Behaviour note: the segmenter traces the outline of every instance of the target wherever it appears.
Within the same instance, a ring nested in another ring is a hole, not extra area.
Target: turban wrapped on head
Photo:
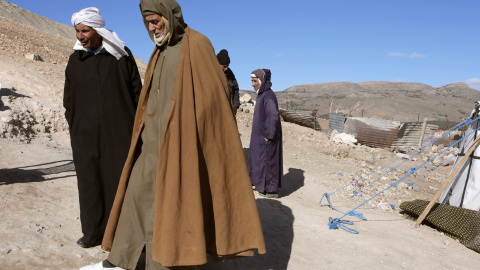
[[[124,42],[120,39],[116,33],[105,28],[105,22],[99,11],[96,7],[89,7],[82,10],[78,12],[73,14],[71,21],[74,27],[79,24],[83,24],[92,28],[103,38],[102,44],[104,48],[118,60],[123,56],[128,56],[128,54],[125,50]],[[74,50],[80,50],[84,49],[80,42],[78,39],[74,47]]]

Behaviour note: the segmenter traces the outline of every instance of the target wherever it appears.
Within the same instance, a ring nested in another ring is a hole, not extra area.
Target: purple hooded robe
[[[275,95],[271,88],[271,72],[267,69],[259,69],[252,72],[252,74],[259,78],[261,83],[254,112],[253,122],[250,145],[250,151],[248,168],[251,180],[257,191],[261,193],[277,193],[282,182],[283,174],[282,134],[282,131],[277,100]],[[266,142],[265,138],[269,139]]]

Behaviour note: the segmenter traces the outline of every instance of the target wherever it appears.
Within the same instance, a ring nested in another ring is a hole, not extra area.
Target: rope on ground
[[[406,154],[409,158],[398,165],[395,168],[401,165],[412,158],[426,148],[438,140],[448,135],[452,132],[474,121],[470,120],[472,119],[467,119],[456,125],[454,129],[438,138],[436,140],[432,141],[429,143],[417,148]],[[361,180],[366,178],[371,175],[379,171],[384,169],[400,160],[404,158],[402,157],[401,157],[387,164],[376,170],[375,170],[360,178],[350,182],[344,186],[329,194],[330,195],[336,194],[338,192],[346,188],[351,185],[355,184]],[[358,194],[372,183],[370,183],[370,184],[360,190],[354,190],[356,191],[355,195],[359,195]],[[378,178],[375,182],[379,179],[387,174],[393,170],[391,170],[386,173]],[[319,203],[321,203],[323,199],[323,195],[322,197]],[[476,119],[474,120],[476,120],[480,118],[480,117]]]
[[[428,163],[432,161],[440,155],[444,153],[455,145],[474,133],[478,131],[480,127],[463,137],[456,142],[445,149],[441,152],[424,163],[417,167],[411,168],[409,172],[403,177],[396,181],[379,192],[350,211],[346,213],[344,213],[333,207],[330,200],[330,195],[331,195],[345,188],[346,186],[330,194],[326,193],[321,197],[320,204],[324,197],[328,198],[331,208],[343,214],[340,218],[335,218],[329,221],[329,228],[332,229],[342,228],[346,231],[357,234],[359,232],[346,226],[345,224],[349,225],[353,225],[353,222],[346,220],[341,219],[348,215],[355,216],[361,219],[366,220],[361,213],[356,212],[356,210],[364,205],[390,188],[395,186],[406,178],[410,175],[414,173],[418,170],[423,167]],[[414,152],[419,149],[425,149],[427,146],[449,134],[450,132],[445,134],[439,138],[424,146],[418,148],[413,151]],[[480,117],[474,120],[467,118],[467,124],[469,124],[476,120],[480,119]],[[460,128],[462,127],[458,124],[456,127]],[[410,156],[409,159],[413,157],[414,156]],[[390,164],[394,162],[388,163]],[[391,169],[389,172],[393,170]]]
[[[348,220],[342,220],[338,218],[333,218],[335,219],[331,219],[328,224],[330,230],[331,229],[338,229],[340,228],[344,230],[353,234],[359,234],[359,232],[358,231],[348,227],[345,225],[353,225],[353,222]]]

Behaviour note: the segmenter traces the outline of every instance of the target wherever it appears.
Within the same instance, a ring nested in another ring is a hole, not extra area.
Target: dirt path
[[[322,153],[318,149],[322,144],[293,138],[312,136],[311,131],[288,123],[284,123],[285,141],[285,184],[278,199],[267,199],[256,196],[267,246],[268,254],[217,264],[210,263],[202,269],[350,269],[355,268],[400,269],[473,269],[478,267],[479,254],[466,248],[458,242],[427,226],[413,228],[414,222],[403,218],[397,211],[383,211],[373,208],[368,204],[358,209],[369,221],[359,221],[354,217],[345,218],[354,222],[350,228],[360,231],[357,235],[341,230],[329,230],[327,223],[330,217],[341,217],[340,213],[333,211],[323,203],[318,203],[322,194],[341,187],[345,179],[337,173],[354,174],[362,163],[356,159],[339,159]],[[0,269],[75,269],[83,265],[103,260],[108,255],[98,247],[87,249],[80,248],[74,243],[81,235],[75,173],[73,169],[71,151],[66,147],[53,148],[39,142],[24,144],[0,138],[0,197],[2,208],[0,215],[0,235],[2,242],[0,249]],[[334,205],[345,212],[359,204],[348,196],[332,196]],[[244,147],[248,149],[249,116],[238,122]],[[319,142],[324,135],[315,134]]]

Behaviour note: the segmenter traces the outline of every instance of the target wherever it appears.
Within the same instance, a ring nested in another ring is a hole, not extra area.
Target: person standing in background
[[[228,51],[224,49],[223,49],[217,54],[217,58],[219,62],[221,67],[224,72],[227,79],[227,82],[231,99],[233,112],[234,116],[236,116],[237,111],[240,106],[239,95],[239,87],[233,71],[229,68],[230,60],[228,53]]]
[[[249,172],[252,184],[260,195],[271,198],[278,198],[278,191],[281,186],[283,177],[282,131],[277,99],[271,88],[271,72],[267,69],[256,69],[251,75],[252,85],[258,95],[254,113],[250,145],[249,168]]]

